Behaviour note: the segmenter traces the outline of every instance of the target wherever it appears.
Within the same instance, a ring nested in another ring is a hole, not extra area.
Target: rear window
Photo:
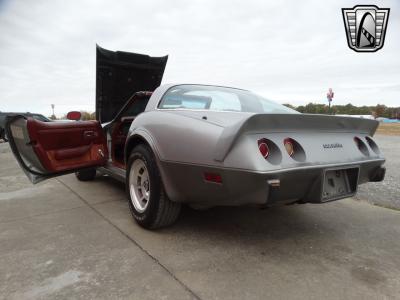
[[[271,113],[298,113],[298,112],[245,90],[230,88],[213,86],[191,85],[181,85],[173,87],[166,92],[160,102],[158,108],[161,109],[178,109],[201,110],[221,111],[242,112]]]

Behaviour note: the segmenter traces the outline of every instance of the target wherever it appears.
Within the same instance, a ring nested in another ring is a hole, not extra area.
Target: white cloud
[[[207,83],[240,87],[249,89],[281,102],[301,104],[311,101],[324,102],[326,90],[331,86],[336,93],[334,101],[341,104],[351,102],[357,105],[373,105],[379,103],[400,107],[400,43],[399,39],[400,15],[398,1],[379,1],[378,6],[391,8],[386,40],[384,48],[376,53],[356,53],[348,49],[341,14],[341,7],[351,7],[359,3],[355,1],[227,1],[113,1],[0,1],[0,110],[35,111],[50,114],[50,104],[54,103],[59,114],[74,109],[94,110],[95,84],[95,44],[114,50],[130,51],[158,56],[169,54],[169,60],[163,82]]]

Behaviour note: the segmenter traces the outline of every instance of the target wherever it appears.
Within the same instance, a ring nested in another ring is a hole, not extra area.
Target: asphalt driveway
[[[400,293],[400,211],[370,205],[366,202],[349,199],[322,205],[299,205],[263,210],[251,208],[219,208],[202,211],[185,210],[178,222],[173,227],[153,232],[139,228],[130,216],[123,185],[107,177],[98,178],[92,182],[78,182],[72,174],[32,186],[17,166],[6,144],[0,144],[0,299],[39,299],[44,298],[109,299],[122,298],[145,299],[366,299],[397,298]],[[375,196],[367,191],[368,197],[387,197],[379,191]]]

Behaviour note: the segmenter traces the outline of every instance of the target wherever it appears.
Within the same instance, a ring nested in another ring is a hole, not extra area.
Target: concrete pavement
[[[185,210],[176,225],[159,231],[147,231],[137,226],[130,216],[123,185],[107,177],[98,178],[92,182],[78,182],[72,174],[33,186],[26,179],[4,144],[0,147],[0,299],[70,299],[114,299],[119,298],[142,299],[342,299],[396,299],[400,293],[400,212],[349,199],[322,205],[299,205],[263,210],[251,208],[217,208],[204,211]]]

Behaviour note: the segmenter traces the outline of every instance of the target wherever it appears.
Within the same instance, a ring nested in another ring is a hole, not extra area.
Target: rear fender
[[[127,139],[125,146],[125,163],[127,164],[131,152],[134,148],[136,146],[140,144],[146,144],[153,152],[155,156],[157,161],[159,161],[159,151],[155,141],[151,134],[149,133],[144,129],[136,129],[135,131],[131,132]]]
[[[159,149],[155,140],[149,132],[144,129],[137,129],[132,132],[127,139],[125,150],[125,161],[127,166],[130,154],[134,147],[140,144],[144,144],[148,146],[154,154],[166,194],[170,200],[175,201],[179,198],[178,192],[176,188],[174,188],[175,184],[174,183],[172,174],[167,174],[167,172],[161,163],[160,158],[160,154]]]

